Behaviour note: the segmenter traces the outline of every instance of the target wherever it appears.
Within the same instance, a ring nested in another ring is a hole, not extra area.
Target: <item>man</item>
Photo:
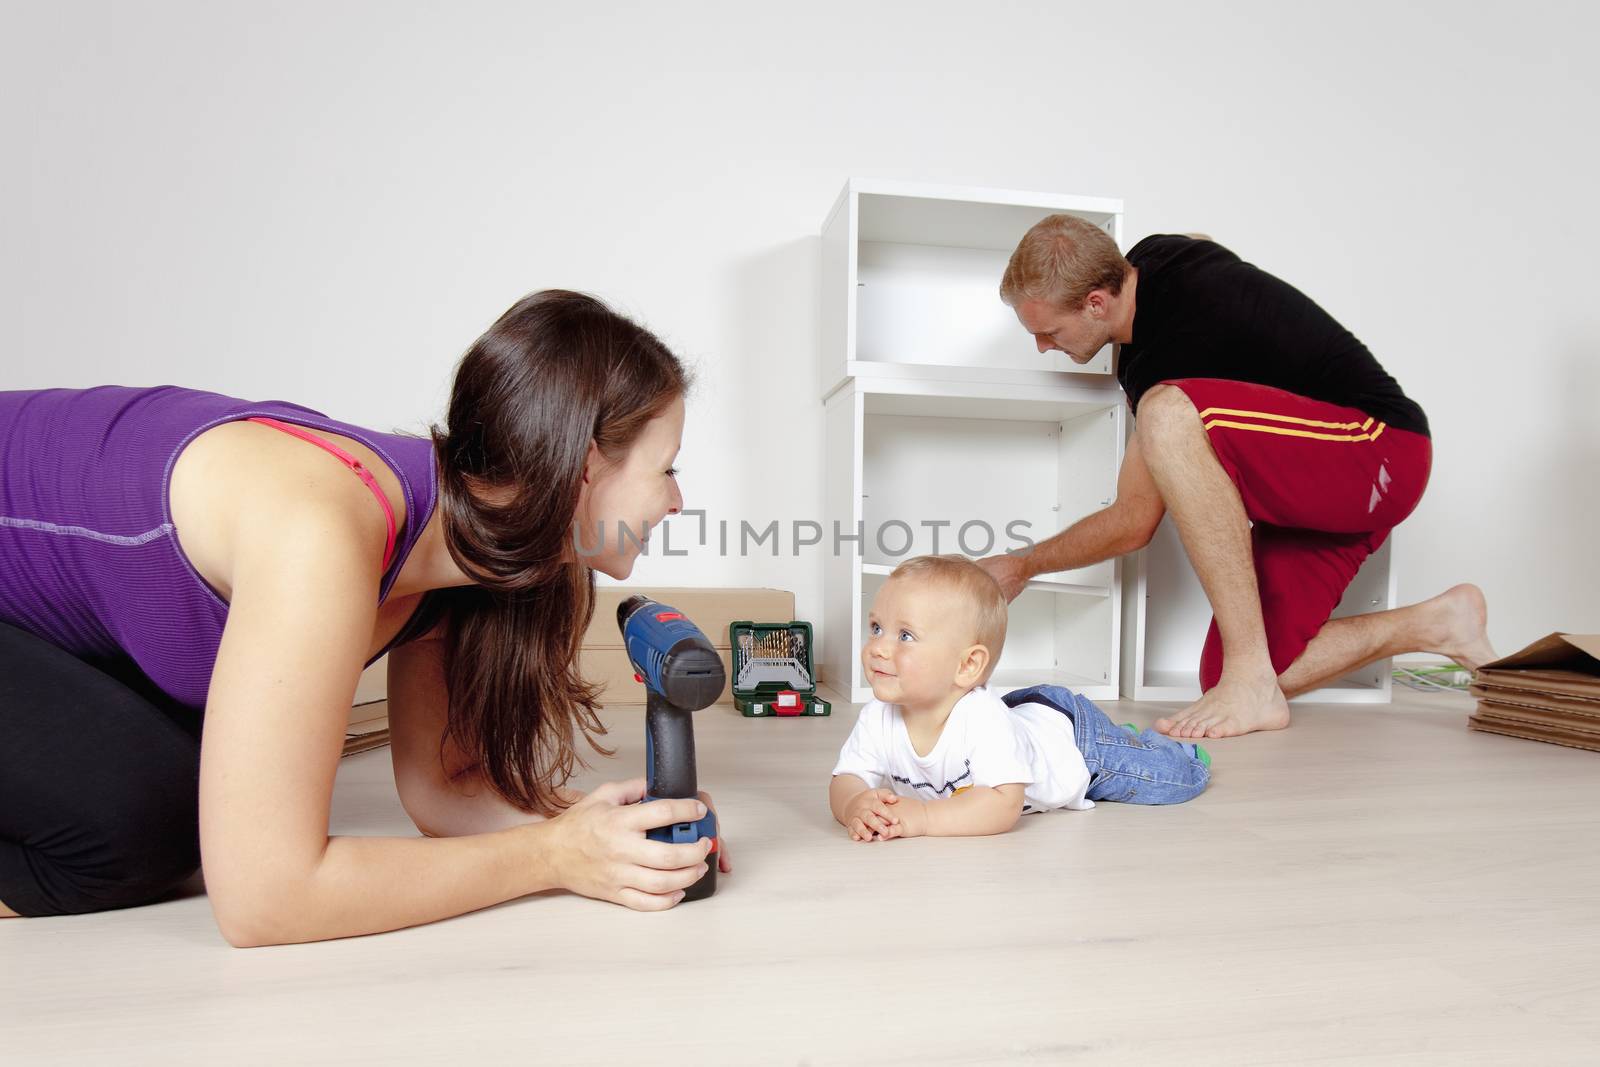
[[[1071,215],[1054,215],[1031,228],[1012,256],[999,291],[1043,352],[1061,351],[1081,365],[1112,342],[1116,372],[1136,421],[1113,503],[1024,553],[981,560],[1011,599],[1033,575],[1080,567],[1142,548],[1169,512],[1215,614],[1199,667],[1203,698],[1155,727],[1175,737],[1222,737],[1290,725],[1288,698],[1378,659],[1420,650],[1442,655],[1469,669],[1495,657],[1486,637],[1486,605],[1480,589],[1468,583],[1409,607],[1330,621],[1329,617],[1361,563],[1414,508],[1427,482],[1432,454],[1427,419],[1359,340],[1307,297],[1202,235],[1148,236],[1123,257],[1107,233]]]

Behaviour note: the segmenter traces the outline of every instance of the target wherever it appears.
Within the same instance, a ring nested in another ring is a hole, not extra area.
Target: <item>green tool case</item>
[[[812,628],[808,622],[766,623],[736,621],[729,624],[733,692],[736,707],[746,717],[809,716],[831,715],[831,704],[817,696],[812,653]]]

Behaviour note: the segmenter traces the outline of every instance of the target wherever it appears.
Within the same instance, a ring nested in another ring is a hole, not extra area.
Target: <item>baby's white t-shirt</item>
[[[833,775],[852,774],[872,788],[891,788],[897,795],[927,799],[948,798],[972,786],[993,787],[1016,782],[1025,785],[1025,812],[1061,808],[1086,809],[1095,806],[1085,795],[1091,781],[1087,766],[1076,744],[1071,720],[1053,707],[1030,703],[1011,708],[985,687],[977,687],[955,704],[933,749],[925,757],[916,754],[898,707],[875,699],[864,706],[833,770]]]

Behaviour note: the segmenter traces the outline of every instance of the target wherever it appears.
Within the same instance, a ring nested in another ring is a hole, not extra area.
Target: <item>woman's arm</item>
[[[425,923],[556,886],[640,908],[669,907],[703,870],[704,845],[668,845],[644,839],[647,827],[697,819],[698,803],[687,799],[626,807],[644,783],[604,787],[556,820],[449,839],[346,838],[328,836],[330,801],[350,700],[373,633],[380,545],[357,509],[371,503],[351,495],[275,493],[266,485],[238,517],[233,541],[232,602],[208,697],[200,776],[201,842],[208,889],[219,926],[230,943],[242,946],[344,937]]]
[[[541,821],[541,816],[523,812],[501,798],[478,774],[476,764],[446,739],[448,696],[444,668],[444,642],[435,634],[396,648],[388,655],[388,712],[393,768],[401,802],[419,830],[430,837],[450,837],[489,832]],[[565,791],[574,804],[584,795],[576,790]]]

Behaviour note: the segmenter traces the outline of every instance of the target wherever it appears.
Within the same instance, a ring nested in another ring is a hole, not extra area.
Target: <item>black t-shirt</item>
[[[1397,428],[1427,435],[1427,417],[1357,338],[1304,294],[1213,242],[1175,235],[1153,235],[1137,243],[1126,257],[1138,271],[1132,341],[1121,346],[1116,374],[1135,413],[1142,394],[1159,382],[1190,377],[1221,378],[1261,384],[1362,411]]]

